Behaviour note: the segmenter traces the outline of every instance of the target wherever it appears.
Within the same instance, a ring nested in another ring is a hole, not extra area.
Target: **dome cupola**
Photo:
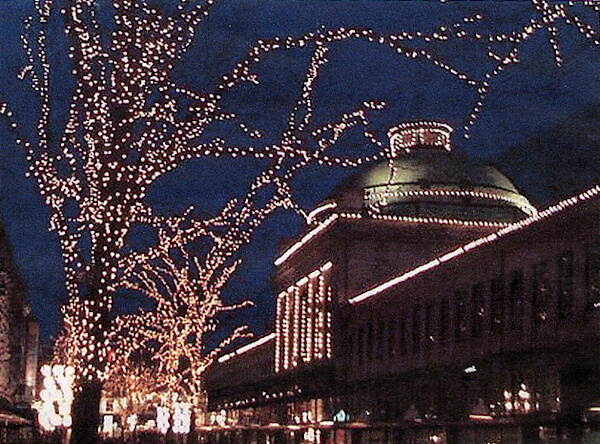
[[[494,167],[464,158],[452,151],[451,140],[452,128],[445,123],[433,122],[409,122],[389,129],[389,158],[385,161],[366,169],[361,175],[352,179],[334,199],[339,209],[345,209],[376,217],[391,216],[413,220],[452,220],[477,223],[511,223],[533,214],[537,211],[508,179]]]

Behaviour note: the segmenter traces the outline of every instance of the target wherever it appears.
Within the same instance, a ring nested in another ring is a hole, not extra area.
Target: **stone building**
[[[25,295],[25,290],[14,263],[11,249],[4,228],[0,222],[0,442],[20,442],[20,438],[27,439],[31,430],[23,430],[21,426],[30,424],[30,420],[20,417],[24,413],[30,412],[30,404],[33,398],[36,384],[39,338],[38,326],[33,316]]]
[[[0,397],[11,403],[27,402],[31,401],[35,387],[37,368],[37,359],[39,343],[37,323],[32,315],[31,308],[26,298],[25,289],[14,264],[12,253],[4,228],[0,224]]]
[[[248,367],[243,353],[234,352],[213,369],[208,383],[209,407],[215,414],[211,427],[216,435],[234,442],[261,434],[273,442],[394,442],[480,443],[594,442],[600,406],[600,327],[600,186],[538,212],[499,170],[463,159],[451,151],[449,126],[430,122],[404,124],[390,130],[389,160],[361,172],[309,215],[307,229],[276,259],[277,308],[274,333],[245,349],[262,359],[263,373],[254,371],[249,381],[239,378]]]

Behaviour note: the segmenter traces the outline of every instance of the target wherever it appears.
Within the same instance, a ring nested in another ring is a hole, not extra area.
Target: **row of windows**
[[[303,363],[308,363],[315,359],[331,358],[331,314],[328,308],[331,302],[331,288],[327,281],[328,277],[327,271],[331,267],[329,263],[304,278],[300,279],[297,283],[278,295],[277,300],[275,360],[275,372],[293,368]]]
[[[558,255],[555,260],[544,260],[533,265],[527,274],[521,269],[514,270],[507,279],[502,275],[488,281],[457,288],[434,302],[418,303],[385,320],[374,320],[355,327],[349,332],[349,344],[354,363],[361,365],[372,360],[391,359],[399,355],[418,353],[439,343],[482,338],[486,336],[496,337],[508,332],[522,332],[527,322],[536,329],[553,318],[561,320],[571,316],[575,308],[574,265],[573,250],[567,250]],[[585,264],[586,308],[592,309],[600,306],[600,243],[586,244]]]

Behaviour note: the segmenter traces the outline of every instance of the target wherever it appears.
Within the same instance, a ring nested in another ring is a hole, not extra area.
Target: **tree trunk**
[[[99,381],[87,381],[82,384],[80,391],[75,392],[72,410],[73,421],[71,443],[76,444],[96,444],[99,442],[98,435],[98,429],[100,425],[100,413],[99,411],[102,385]]]

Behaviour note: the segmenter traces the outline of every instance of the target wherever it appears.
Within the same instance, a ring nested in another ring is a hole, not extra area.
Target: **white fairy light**
[[[287,306],[286,310],[281,309],[277,312],[275,337],[276,343],[276,360],[275,365],[276,373],[296,367],[301,364],[332,357],[332,348],[331,337],[332,333],[331,296],[331,287],[329,283],[329,271],[332,267],[332,262],[327,262],[299,280],[277,296],[277,307]]]
[[[390,141],[390,154],[392,158],[397,157],[400,151],[410,152],[413,149],[422,145],[426,146],[442,148],[447,151],[451,151],[451,139],[452,127],[447,124],[436,122],[408,122],[392,128],[388,132],[388,137]]]
[[[191,411],[190,404],[186,403],[175,403],[173,409],[173,423],[172,428],[174,433],[179,434],[185,434],[189,433],[191,426]]]
[[[157,407],[157,417],[156,422],[158,429],[162,434],[166,434],[170,427],[170,418],[171,414],[168,408],[163,406]]]
[[[276,335],[275,333],[271,333],[251,343],[241,347],[232,352],[222,356],[218,358],[218,362],[221,363],[225,362],[232,358],[236,356],[242,355],[254,349],[275,339]]]
[[[55,365],[51,366],[46,364],[39,370],[43,378],[43,388],[40,393],[40,400],[34,404],[34,408],[38,411],[38,420],[43,430],[48,431],[52,431],[59,427],[70,428],[72,424],[71,408],[74,397],[73,393],[75,378],[75,371],[73,367],[65,367],[61,365]]]

